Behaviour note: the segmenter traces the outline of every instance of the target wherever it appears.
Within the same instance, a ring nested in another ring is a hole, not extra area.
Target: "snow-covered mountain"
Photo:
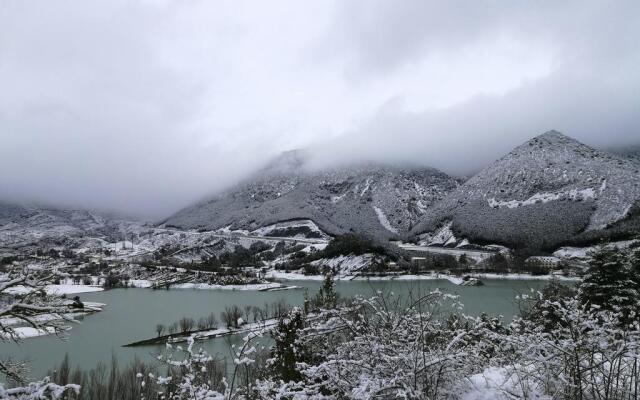
[[[36,244],[54,246],[60,246],[77,245],[81,242],[97,238],[101,238],[111,241],[121,240],[134,226],[137,231],[141,225],[137,222],[114,218],[101,213],[86,210],[66,209],[7,203],[0,202],[0,248],[21,248]]]
[[[413,234],[435,232],[444,226],[449,227],[458,238],[467,238],[473,242],[484,243],[491,242],[515,246],[552,249],[563,243],[589,242],[604,237],[622,237],[640,233],[640,165],[632,160],[596,150],[558,132],[550,131],[526,142],[489,166],[460,186],[427,212],[424,219],[413,229]]]
[[[185,228],[218,229],[222,228],[252,230],[284,221],[299,220],[311,220],[324,231],[330,234],[338,234],[353,231],[384,238],[394,237],[407,232],[426,212],[432,205],[440,200],[458,185],[457,180],[435,169],[400,167],[372,164],[311,171],[307,168],[308,158],[303,151],[292,151],[283,154],[254,177],[217,197],[183,210],[164,221],[164,225]]]
[[[640,164],[640,144],[632,145],[623,147],[611,148],[610,152],[637,163]]]

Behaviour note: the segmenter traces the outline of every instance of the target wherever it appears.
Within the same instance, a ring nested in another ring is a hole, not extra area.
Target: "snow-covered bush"
[[[157,359],[173,370],[178,370],[171,376],[156,376],[152,374],[144,375],[138,372],[141,386],[148,384],[145,380],[149,379],[164,390],[158,392],[158,398],[170,400],[220,400],[225,399],[224,394],[217,391],[213,387],[219,382],[212,382],[211,377],[208,372],[214,361],[212,357],[203,350],[193,351],[194,339],[190,337],[186,349],[179,346],[175,349],[168,343],[167,348],[171,351],[167,356],[160,355]]]
[[[53,276],[37,271],[31,271],[25,268],[0,277],[0,340],[17,342],[22,339],[17,326],[22,325],[39,330],[60,334],[66,330],[66,323],[72,320],[66,315],[71,311],[71,303],[59,297],[48,295],[45,289],[47,284],[51,283]],[[23,386],[6,389],[0,383],[0,399],[57,399],[69,391],[77,391],[77,385],[57,385],[46,379],[42,381],[27,383],[25,377],[29,371],[26,364],[3,358],[0,362],[0,372],[6,380]]]
[[[78,385],[71,384],[65,385],[58,385],[50,382],[48,378],[43,379],[45,380],[29,383],[27,386],[5,389],[0,385],[0,399],[31,400],[50,400],[61,399],[65,395],[72,393],[78,393],[79,389]]]
[[[516,394],[522,396],[526,393],[542,393],[553,399],[636,399],[640,393],[640,320],[622,324],[625,316],[621,313],[595,309],[582,304],[576,298],[559,301],[541,299],[544,311],[552,315],[556,322],[550,330],[536,320],[519,318],[514,321],[508,333],[499,335],[500,351],[492,361],[493,365],[503,367],[517,383]]]
[[[298,332],[298,338],[288,338],[294,343],[292,349],[304,349],[309,355],[309,361],[297,363],[301,378],[296,382],[286,382],[276,383],[281,377],[259,384],[262,398],[334,398],[357,399],[390,398],[429,399],[434,398],[454,398],[462,392],[465,377],[482,370],[483,359],[476,335],[483,330],[473,331],[477,321],[470,319],[455,326],[443,311],[457,307],[455,296],[434,292],[406,301],[392,295],[382,295],[369,299],[358,298],[350,305],[311,316],[308,327]]]

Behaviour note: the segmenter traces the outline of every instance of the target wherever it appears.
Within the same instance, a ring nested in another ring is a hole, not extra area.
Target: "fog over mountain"
[[[320,2],[315,4],[286,1],[273,3],[229,2],[131,2],[117,0],[103,3],[11,1],[0,4],[0,200],[41,202],[69,206],[114,210],[157,220],[241,181],[287,149],[305,148],[311,153],[310,162],[318,168],[366,161],[404,163],[437,168],[450,175],[470,175],[539,133],[555,129],[595,148],[625,148],[640,142],[640,44],[639,3],[583,1],[523,3],[465,2]]]

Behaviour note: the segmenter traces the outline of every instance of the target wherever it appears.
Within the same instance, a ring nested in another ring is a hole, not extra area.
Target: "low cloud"
[[[229,2],[65,2],[8,1],[0,7],[0,199],[108,209],[156,220],[245,178],[282,151],[303,147],[312,149],[316,166],[369,160],[434,166],[456,175],[469,175],[530,137],[554,128],[598,148],[638,143],[640,91],[640,28],[636,20],[640,6],[637,2],[551,2],[525,3],[465,2],[324,2],[312,5],[292,1],[271,3]]]

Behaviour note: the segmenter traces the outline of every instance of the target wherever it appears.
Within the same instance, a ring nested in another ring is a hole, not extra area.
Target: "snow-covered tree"
[[[325,276],[323,283],[316,296],[314,302],[313,306],[316,308],[328,309],[335,308],[338,302],[339,296],[335,289],[335,283],[332,272],[328,272]]]
[[[139,372],[140,386],[146,386],[148,378],[156,384],[165,390],[158,392],[158,399],[177,400],[225,400],[225,395],[214,389],[215,382],[211,381],[208,372],[214,361],[211,356],[201,349],[197,351],[193,350],[194,340],[191,336],[185,349],[178,345],[175,349],[171,345],[167,344],[170,353],[165,356],[158,356],[158,360],[168,366],[175,374],[163,377],[150,374],[146,376]]]
[[[67,314],[72,311],[73,303],[60,297],[47,295],[46,285],[51,283],[53,276],[48,274],[37,271],[32,271],[26,268],[8,273],[0,278],[0,339],[7,341],[19,341],[23,339],[23,334],[18,326],[23,325],[30,328],[48,333],[62,334],[67,328],[67,323],[72,320]],[[10,389],[4,389],[0,384],[0,399],[59,399],[65,392],[77,390],[77,385],[57,385],[46,380],[31,383]],[[5,380],[20,384],[25,384],[28,366],[21,362],[16,362],[9,359],[2,359],[0,363],[0,374],[4,375]]]
[[[325,310],[311,319],[310,326],[301,331],[294,347],[304,346],[313,354],[309,361],[296,362],[301,378],[296,382],[283,382],[278,375],[274,380],[259,383],[262,398],[333,398],[356,399],[393,398],[424,399],[454,397],[464,387],[460,385],[466,375],[479,370],[481,363],[468,362],[475,357],[480,358],[467,323],[464,329],[449,330],[443,309],[451,310],[456,305],[454,297],[435,292],[405,303],[395,296],[380,296],[369,299],[358,298],[352,304],[332,310]]]
[[[631,323],[620,323],[627,317],[621,313],[604,309],[596,311],[590,306],[581,304],[578,299],[568,299],[562,302],[541,299],[545,304],[541,309],[551,312],[560,322],[548,330],[533,319],[516,319],[510,328],[509,334],[498,336],[501,344],[499,355],[492,360],[495,366],[500,366],[506,379],[518,384],[510,386],[511,395],[524,397],[531,393],[543,394],[550,399],[636,399],[640,393],[638,362],[640,358],[640,326],[637,320]]]
[[[634,276],[634,270],[630,264],[630,253],[614,248],[604,247],[593,253],[591,263],[586,275],[579,287],[579,295],[581,302],[588,307],[623,313],[625,321],[636,319],[637,306],[640,299],[640,293],[637,287],[637,281]]]
[[[274,367],[276,376],[286,382],[301,380],[302,376],[299,371],[297,365],[302,362],[307,361],[308,356],[306,347],[301,343],[299,335],[304,327],[305,320],[302,310],[295,306],[288,314],[280,319],[276,328],[272,335],[274,340],[273,352],[273,356],[269,364]]]

